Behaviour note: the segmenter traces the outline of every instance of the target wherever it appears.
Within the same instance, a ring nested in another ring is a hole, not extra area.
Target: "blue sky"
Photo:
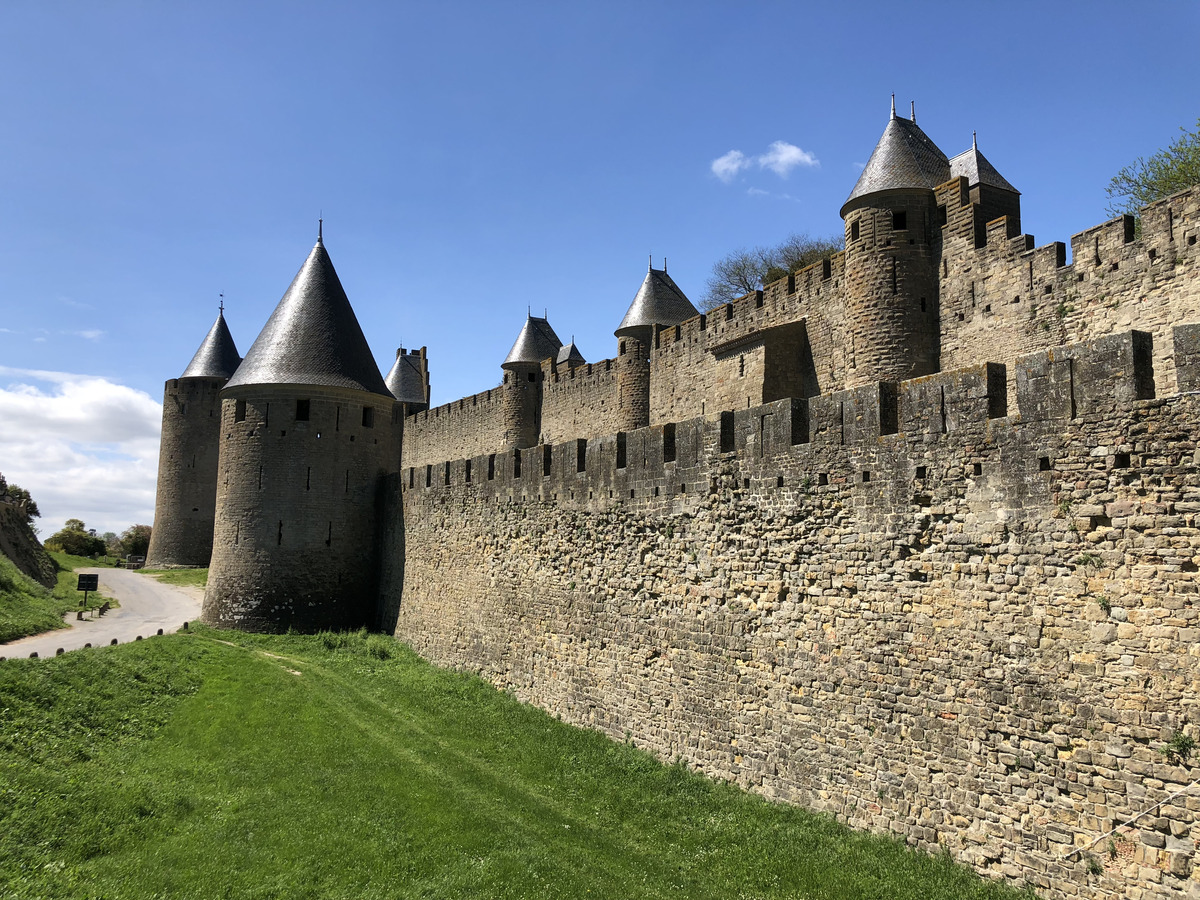
[[[162,381],[181,373],[215,316],[220,291],[238,347],[246,351],[311,247],[323,212],[326,243],[382,370],[399,346],[429,346],[435,404],[493,386],[527,309],[547,310],[554,328],[593,361],[614,354],[613,331],[643,278],[648,253],[697,301],[714,260],[738,247],[777,243],[792,233],[839,234],[838,211],[885,125],[892,91],[902,112],[916,99],[918,123],[949,156],[966,149],[976,129],[981,150],[1023,194],[1023,226],[1040,244],[1063,239],[1106,218],[1104,186],[1121,166],[1160,147],[1200,117],[1200,4],[1032,3],[981,4],[623,3],[31,3],[9,0],[0,29],[0,462],[0,471],[40,499],[45,533],[73,514],[106,531],[151,519]],[[736,149],[745,164],[725,180],[712,165]]]

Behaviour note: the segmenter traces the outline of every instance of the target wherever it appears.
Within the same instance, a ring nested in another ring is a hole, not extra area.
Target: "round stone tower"
[[[542,360],[557,358],[564,345],[546,319],[529,315],[507,357],[501,365],[505,372],[502,386],[504,410],[504,449],[527,448],[536,445],[540,438],[542,387]]]
[[[212,560],[201,620],[216,626],[257,631],[344,629],[373,624],[377,619],[383,498],[389,476],[399,472],[400,424],[398,404],[385,384],[320,237],[236,373],[222,392],[220,459]]]
[[[242,361],[224,319],[222,307],[214,324],[182,375],[165,383],[155,516],[146,564],[150,567],[204,567],[209,565],[212,549],[218,469],[218,447],[220,431],[220,391]]]
[[[845,223],[846,263],[845,286],[848,351],[847,386],[851,387],[875,381],[897,381],[937,372],[939,350],[938,269],[941,235],[933,188],[951,177],[948,159],[917,125],[915,120],[896,117],[894,99],[891,118],[849,198],[840,211]]]
[[[663,270],[653,270],[651,258],[646,276],[624,318],[614,333],[618,339],[617,376],[619,413],[622,430],[631,430],[650,425],[651,353],[658,329],[676,325],[699,314],[695,307],[667,273],[665,259]]]

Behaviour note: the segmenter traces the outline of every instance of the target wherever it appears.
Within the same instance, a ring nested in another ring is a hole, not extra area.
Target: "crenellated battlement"
[[[615,503],[654,503],[704,494],[712,470],[730,459],[746,471],[767,472],[785,455],[814,479],[853,479],[858,463],[887,445],[901,468],[916,466],[927,443],[954,434],[988,442],[991,430],[1100,419],[1129,412],[1138,403],[1156,398],[1153,339],[1148,333],[1133,331],[1028,354],[1015,362],[1010,373],[1003,364],[991,362],[896,383],[879,382],[807,398],[789,398],[707,416],[593,437],[543,443],[534,447],[406,466],[405,487],[420,490],[468,489],[496,502],[557,502],[573,508],[600,509]],[[1188,384],[1200,384],[1200,324],[1175,328],[1176,366]],[[844,471],[815,471],[834,452]],[[1010,418],[1008,403],[1011,380],[1018,407]]]

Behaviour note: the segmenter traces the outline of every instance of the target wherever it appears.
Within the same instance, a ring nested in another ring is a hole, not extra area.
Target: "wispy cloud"
[[[726,183],[730,183],[739,172],[751,165],[751,161],[740,150],[732,150],[711,162],[711,171],[721,180]]]
[[[792,170],[798,167],[819,167],[819,161],[813,154],[785,141],[774,141],[769,146],[766,152],[756,156],[748,156],[736,148],[712,161],[710,168],[713,174],[727,185],[742,171],[754,167],[771,171],[782,178],[786,178]]]
[[[770,170],[781,177],[786,178],[790,171],[798,166],[815,167],[819,165],[817,158],[813,154],[785,141],[775,141],[769,147],[767,152],[758,158],[758,164],[762,167]]]
[[[120,531],[132,524],[152,522],[162,406],[147,394],[98,376],[61,372],[0,367],[0,420],[6,424],[0,431],[0,469],[8,480],[30,490],[43,515],[39,524],[44,536],[60,528],[67,517],[78,517],[99,531]]]
[[[98,329],[87,329],[83,330],[69,332],[76,336],[84,338],[89,340],[96,341],[105,335],[105,331]]]

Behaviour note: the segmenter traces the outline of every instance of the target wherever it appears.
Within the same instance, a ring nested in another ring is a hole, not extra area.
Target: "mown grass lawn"
[[[188,569],[142,569],[137,571],[155,578],[161,582],[174,585],[203,587],[207,584],[208,568],[190,568]]]
[[[826,818],[766,802],[585,730],[573,729],[469,676],[437,669],[380,635],[249,636],[202,630],[132,644],[0,664],[0,896],[139,898],[584,898],[1005,898],[1019,895],[939,858],[909,851],[896,841],[851,832]]]

